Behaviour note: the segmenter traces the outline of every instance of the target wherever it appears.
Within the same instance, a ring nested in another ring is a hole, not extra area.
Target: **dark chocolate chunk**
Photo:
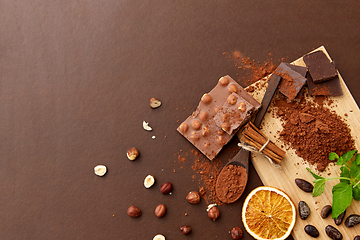
[[[334,78],[328,81],[319,83],[314,83],[312,79],[311,75],[307,74],[307,82],[310,96],[339,96],[343,95],[343,92],[340,83],[339,77],[337,76]]]
[[[284,63],[285,65],[289,67],[293,70],[299,73],[302,77],[306,78],[307,73],[308,71],[307,67],[300,66],[288,63]]]
[[[279,91],[284,95],[290,99],[288,100],[294,100],[306,82],[306,78],[301,75],[301,74],[294,70],[289,66],[284,63],[281,63],[274,72],[275,74],[279,75],[283,78],[282,79],[279,85]],[[299,70],[303,72],[303,69]]]
[[[334,66],[330,61],[323,51],[317,51],[315,52],[314,52],[304,56],[303,59],[307,67],[312,78],[314,83],[318,83],[326,81],[331,79],[337,76],[337,71]]]

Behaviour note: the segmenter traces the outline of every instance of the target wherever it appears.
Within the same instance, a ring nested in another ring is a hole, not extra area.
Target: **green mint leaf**
[[[360,181],[360,169],[358,165],[358,168],[356,176],[355,174],[354,177],[355,179],[359,181]]]
[[[325,178],[318,175],[314,173],[308,168],[306,168],[312,175],[315,179],[325,179]]]
[[[352,191],[352,195],[353,197],[356,201],[360,201],[360,185],[355,185],[357,186],[353,187]]]
[[[356,180],[360,180],[360,166],[358,165],[356,165],[355,161],[353,161],[350,167],[350,172],[352,177],[353,176]]]
[[[345,159],[341,156],[337,161],[336,164],[340,166],[345,164],[346,163]]]
[[[339,183],[333,187],[332,191],[333,195],[332,215],[332,219],[338,217],[341,213],[345,211],[348,206],[350,206],[352,199],[352,193],[353,189],[352,186],[343,182]]]
[[[360,154],[357,154],[355,158],[355,161],[356,165],[360,165]]]
[[[324,179],[318,179],[313,182],[315,182],[313,190],[313,197],[315,197],[319,196],[323,193],[325,189],[325,185],[326,179],[322,178]]]
[[[357,154],[357,150],[351,150],[353,151],[349,151],[343,154],[342,157],[344,161],[344,162],[348,162],[354,155],[356,152]]]
[[[339,157],[335,152],[331,152],[329,155],[329,160],[333,161],[339,159]]]
[[[342,177],[351,178],[351,174],[349,169],[345,166],[341,166],[343,167],[340,167],[341,172],[340,177]],[[350,184],[350,180],[342,179],[340,179],[340,182],[343,182],[347,184]]]

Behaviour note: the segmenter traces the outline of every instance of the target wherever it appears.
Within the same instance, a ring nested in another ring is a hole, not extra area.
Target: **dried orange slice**
[[[242,221],[247,232],[256,239],[263,240],[273,239],[276,240],[282,240],[287,238],[290,234],[296,222],[296,209],[294,204],[288,195],[282,191],[276,188],[267,186],[263,186],[255,189],[246,197],[242,210]]]

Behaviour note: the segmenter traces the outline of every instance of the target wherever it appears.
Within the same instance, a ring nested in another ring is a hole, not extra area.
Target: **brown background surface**
[[[278,65],[283,57],[289,62],[324,44],[355,99],[359,104],[360,76],[358,72],[360,48],[359,13],[360,3],[356,1],[252,1],[48,1],[41,0],[27,1],[1,0],[0,5],[0,239],[151,239],[160,232],[168,239],[231,239],[228,232],[233,226],[241,226],[240,212],[244,196],[236,204],[220,207],[221,217],[214,223],[206,217],[206,201],[194,207],[185,201],[187,191],[198,189],[199,177],[191,168],[195,158],[190,152],[194,147],[176,131],[178,120],[182,121],[195,109],[202,94],[210,90],[221,76],[228,75],[241,80],[243,72],[223,53],[237,51],[261,63],[270,58]],[[141,151],[141,157],[133,163],[126,158],[126,149],[134,145]],[[162,195],[159,191],[160,184],[168,180],[175,185],[172,196]],[[139,219],[132,219],[125,214],[130,205],[138,206],[144,213]],[[168,214],[160,220],[154,216],[154,208],[162,202],[168,207]],[[255,171],[250,168],[250,181],[245,194],[261,183]],[[102,178],[95,176],[93,169],[98,163],[108,166],[108,173]],[[150,189],[143,188],[143,180],[147,174],[153,174],[158,182]],[[225,162],[236,149],[235,142],[223,151],[220,157]],[[162,100],[163,104],[159,109],[151,109],[147,104],[152,96]],[[194,233],[184,237],[178,228],[184,224],[191,225]],[[178,163],[177,156],[180,151],[189,154],[185,163]],[[142,120],[148,121],[154,130],[148,133],[142,129]],[[244,239],[251,239],[246,232]]]

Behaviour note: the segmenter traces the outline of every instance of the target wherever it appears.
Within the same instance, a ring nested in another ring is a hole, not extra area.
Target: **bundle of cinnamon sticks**
[[[262,133],[260,131],[252,122],[249,122],[244,128],[244,129],[241,133],[241,141],[245,142],[254,147],[258,150],[262,149],[261,153],[263,153],[269,157],[274,161],[277,163],[281,163],[281,162],[284,157],[286,152],[281,149],[275,145],[272,141],[269,141],[267,136],[266,136]],[[266,144],[265,148],[263,146]]]

